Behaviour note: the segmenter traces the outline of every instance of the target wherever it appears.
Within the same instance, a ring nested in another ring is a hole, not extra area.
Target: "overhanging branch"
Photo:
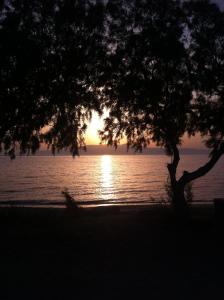
[[[185,172],[183,174],[177,183],[184,184],[184,185],[194,180],[203,176],[209,172],[214,166],[220,158],[224,153],[224,143],[218,150],[214,151],[209,161],[204,165],[196,170],[192,172],[183,171]]]

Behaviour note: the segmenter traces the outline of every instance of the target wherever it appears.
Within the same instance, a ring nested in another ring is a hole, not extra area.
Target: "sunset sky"
[[[101,119],[97,114],[98,113],[93,113],[93,117],[92,120],[88,126],[88,128],[86,134],[86,139],[87,145],[98,145],[100,142],[97,131],[103,128],[103,119],[108,116],[108,112],[105,112]],[[183,147],[188,148],[196,148],[196,149],[205,147],[202,142],[202,140],[199,135],[190,139],[185,135],[183,146]],[[223,10],[224,8],[224,0],[213,0],[213,2],[218,4]]]
[[[96,112],[93,113],[92,119],[88,126],[86,134],[86,141],[88,145],[97,145],[100,143],[100,139],[98,135],[98,130],[104,129],[103,128],[103,119],[107,117],[109,113],[105,111],[102,117],[100,118]]]
[[[212,1],[216,3],[220,5],[219,6],[223,9],[224,9],[224,1],[222,0],[214,0]]]
[[[93,113],[93,116],[91,121],[88,125],[88,128],[86,134],[86,141],[87,145],[99,145],[100,143],[100,139],[98,135],[98,130],[101,130],[103,127],[103,119],[107,117],[109,113],[108,111],[105,111],[103,116],[100,118],[96,112]],[[203,144],[201,139],[199,135],[189,139],[186,134],[184,138],[184,142],[182,146],[185,148],[193,148],[197,149],[206,147]]]

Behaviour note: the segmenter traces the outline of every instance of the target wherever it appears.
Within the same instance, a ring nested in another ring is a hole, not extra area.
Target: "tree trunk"
[[[172,197],[172,206],[176,217],[178,221],[184,222],[188,219],[189,219],[190,214],[189,213],[189,208],[187,202],[185,198],[184,190],[185,186],[186,183],[179,183],[176,178],[176,173],[180,158],[179,153],[179,151],[175,144],[174,146],[173,144],[173,158],[172,162],[167,165],[168,170],[170,178],[170,186]]]
[[[188,203],[187,203],[184,192],[185,186],[182,184],[178,184],[180,183],[176,182],[172,189],[173,189],[173,196],[172,203],[174,211],[176,217],[179,221],[184,222],[188,220],[190,216]]]
[[[190,216],[189,207],[185,197],[185,192],[184,194],[186,184],[188,184],[194,180],[203,176],[209,172],[214,166],[220,158],[224,153],[224,142],[217,148],[219,149],[215,149],[211,152],[209,161],[195,171],[191,172],[184,171],[182,175],[178,181],[176,178],[176,173],[180,158],[178,149],[175,143],[172,146],[173,154],[173,158],[172,162],[167,165],[169,173],[170,179],[170,188],[172,192],[172,203],[174,210],[175,215],[180,222],[184,222],[189,219]]]

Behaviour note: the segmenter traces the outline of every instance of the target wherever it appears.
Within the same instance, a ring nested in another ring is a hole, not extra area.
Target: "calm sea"
[[[165,198],[164,183],[166,182],[167,174],[166,165],[169,160],[169,157],[158,155],[134,155],[106,156],[82,156],[74,159],[69,156],[41,156],[19,157],[12,161],[7,157],[0,156],[0,202],[9,201],[13,201],[23,204],[50,204],[54,205],[63,203],[64,199],[61,191],[67,188],[70,194],[78,201],[90,201],[94,204],[125,202],[134,202],[143,201],[160,202],[161,198]],[[224,159],[221,159],[210,173],[195,182],[193,188],[194,196],[196,201],[209,201],[215,198],[224,197],[224,178],[223,174],[224,164]],[[185,170],[191,171],[198,167],[207,161],[207,155],[183,155],[179,170],[179,175]]]

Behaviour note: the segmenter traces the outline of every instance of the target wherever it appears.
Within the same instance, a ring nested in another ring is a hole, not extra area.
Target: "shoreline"
[[[64,206],[53,206],[43,205],[29,206],[19,205],[21,206],[13,205],[6,205],[4,206],[0,205],[0,215],[9,214],[7,215],[14,214],[20,216],[26,215],[28,216],[35,215],[41,217],[50,214],[52,218],[60,216],[63,217],[71,216],[78,217],[78,219],[84,219],[87,217],[91,217],[96,215],[102,219],[104,219],[105,215],[110,217],[114,215],[120,218],[127,216],[139,214],[143,214],[148,215],[150,219],[151,217],[160,219],[164,217],[164,215],[166,219],[167,217],[172,221],[173,217],[174,219],[173,211],[170,204],[163,204],[159,203],[149,204],[140,204],[136,205],[130,204],[104,205],[92,206],[88,206],[68,207],[64,202]],[[211,202],[204,203],[195,203],[189,206],[191,217],[191,219],[205,219],[210,220],[215,219],[215,205]]]
[[[170,206],[169,202],[161,200],[161,201],[157,200],[155,201],[151,200],[135,201],[111,200],[98,200],[78,201],[74,200],[74,204],[81,208],[85,208],[86,209],[91,208],[106,207],[110,208],[115,206],[120,207],[155,207],[153,206],[160,207],[165,207]],[[22,207],[26,208],[27,207],[34,208],[38,207],[49,208],[66,208],[66,201],[48,200],[0,200],[0,208],[5,207]],[[198,200],[194,201],[189,204],[190,207],[201,206],[214,206],[214,199],[212,200]]]
[[[170,219],[174,218],[173,213],[172,206],[168,203],[163,203],[159,202],[155,203],[140,203],[136,204],[130,203],[108,204],[96,205],[79,205],[72,207],[67,206],[65,202],[60,205],[56,204],[52,206],[51,204],[42,203],[42,205],[10,205],[12,204],[4,205],[0,205],[0,213],[6,214],[27,215],[35,215],[40,216],[49,214],[53,217],[54,215],[63,217],[66,215],[74,216],[85,219],[86,216],[92,216],[96,215],[103,219],[104,215],[111,216],[115,214],[120,217],[123,216],[128,216],[134,214],[148,214],[150,219],[152,216],[159,219],[165,217]],[[189,205],[191,219],[200,219],[215,220],[215,207],[214,202],[196,202]]]

